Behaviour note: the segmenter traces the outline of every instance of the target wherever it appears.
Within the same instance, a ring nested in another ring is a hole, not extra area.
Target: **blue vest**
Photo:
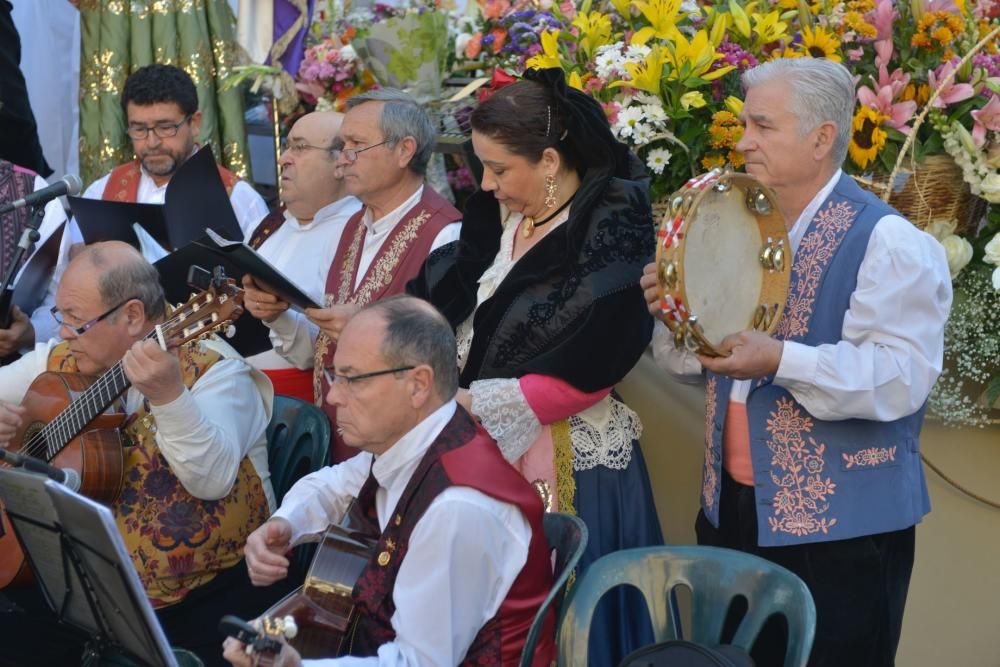
[[[755,381],[746,402],[757,509],[758,545],[777,546],[844,539],[914,526],[931,509],[919,452],[919,434],[927,403],[914,414],[888,423],[864,420],[823,421],[812,416],[790,393],[767,377]],[[774,338],[815,346],[841,341],[843,322],[872,231],[881,217],[896,212],[844,174],[811,222],[794,257],[789,295]],[[723,428],[733,380],[709,372],[707,378],[706,444],[701,505],[712,524],[718,527]]]

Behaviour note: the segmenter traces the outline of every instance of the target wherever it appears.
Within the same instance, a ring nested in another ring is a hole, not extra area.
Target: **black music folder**
[[[45,298],[57,263],[66,222],[62,222],[43,243],[37,246],[18,274],[13,285],[8,287],[7,293],[0,296],[0,313],[9,313],[11,303],[17,305],[29,318]]]
[[[243,234],[220,176],[211,148],[205,145],[182,165],[167,184],[164,204],[143,204],[74,197],[69,197],[69,202],[86,243],[115,240],[127,242],[138,249],[140,244],[133,225],[137,224],[168,252],[182,247],[205,234],[205,229],[210,228],[226,239],[242,240]]]
[[[110,510],[43,476],[11,468],[0,468],[0,494],[9,518],[48,604],[61,620],[87,632],[92,638],[90,649],[99,652],[122,652],[142,664],[154,667],[177,667],[177,662],[144,591]]]

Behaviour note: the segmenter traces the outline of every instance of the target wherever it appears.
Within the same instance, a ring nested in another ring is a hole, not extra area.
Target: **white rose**
[[[997,233],[985,247],[985,253],[984,260],[989,263],[996,265],[1000,265],[1000,233]]]
[[[924,231],[932,235],[940,242],[946,238],[954,234],[957,226],[957,221],[953,220],[935,220],[926,225]]]
[[[995,290],[1000,291],[1000,267],[996,268],[992,275],[992,283]]]
[[[464,33],[458,35],[455,39],[455,51],[456,57],[460,60],[465,58],[465,47],[472,38],[471,34]]]
[[[956,235],[951,235],[943,240],[941,243],[946,253],[947,261],[952,279],[954,279],[959,273],[971,260],[973,253],[973,249],[970,243],[965,239]]]
[[[980,186],[981,190],[981,196],[991,203],[1000,203],[1000,174],[994,173],[983,179]]]

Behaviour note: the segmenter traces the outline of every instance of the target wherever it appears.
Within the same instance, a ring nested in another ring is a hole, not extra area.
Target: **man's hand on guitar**
[[[291,547],[292,529],[290,523],[283,518],[275,517],[260,526],[249,536],[244,550],[250,579],[255,586],[267,586],[286,577],[288,573],[289,561],[285,555]]]
[[[340,333],[348,321],[361,308],[353,304],[336,304],[327,308],[319,309],[306,309],[306,316],[321,329],[335,343],[339,338]]]
[[[266,290],[265,286],[257,283],[251,274],[245,274],[241,280],[245,291],[244,300],[244,306],[252,316],[265,322],[269,322],[274,320],[289,308],[289,304]]]
[[[220,623],[220,631],[229,635],[223,643],[223,657],[235,667],[298,667],[302,664],[300,654],[286,642],[286,638],[294,638],[297,633],[297,629],[291,616],[276,620],[266,617],[247,623],[236,617],[227,615],[223,617]]]
[[[25,413],[24,407],[0,401],[0,446],[6,446],[13,438],[22,423],[22,417]]]
[[[11,323],[9,329],[0,329],[0,357],[8,356],[23,348],[33,346],[35,334],[33,326],[29,318],[16,305],[11,308]]]
[[[154,338],[135,342],[124,356],[122,362],[126,375],[135,388],[155,406],[167,404],[177,399],[184,392],[184,385],[181,377],[179,361],[175,355],[162,349]]]

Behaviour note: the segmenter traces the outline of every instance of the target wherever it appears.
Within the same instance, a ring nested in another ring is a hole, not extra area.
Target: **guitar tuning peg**
[[[286,615],[283,620],[284,626],[283,633],[286,638],[290,640],[295,638],[298,632],[298,628],[294,618],[290,615]]]
[[[234,337],[236,333],[236,327],[231,324],[226,327],[224,333],[225,337],[230,339]]]

